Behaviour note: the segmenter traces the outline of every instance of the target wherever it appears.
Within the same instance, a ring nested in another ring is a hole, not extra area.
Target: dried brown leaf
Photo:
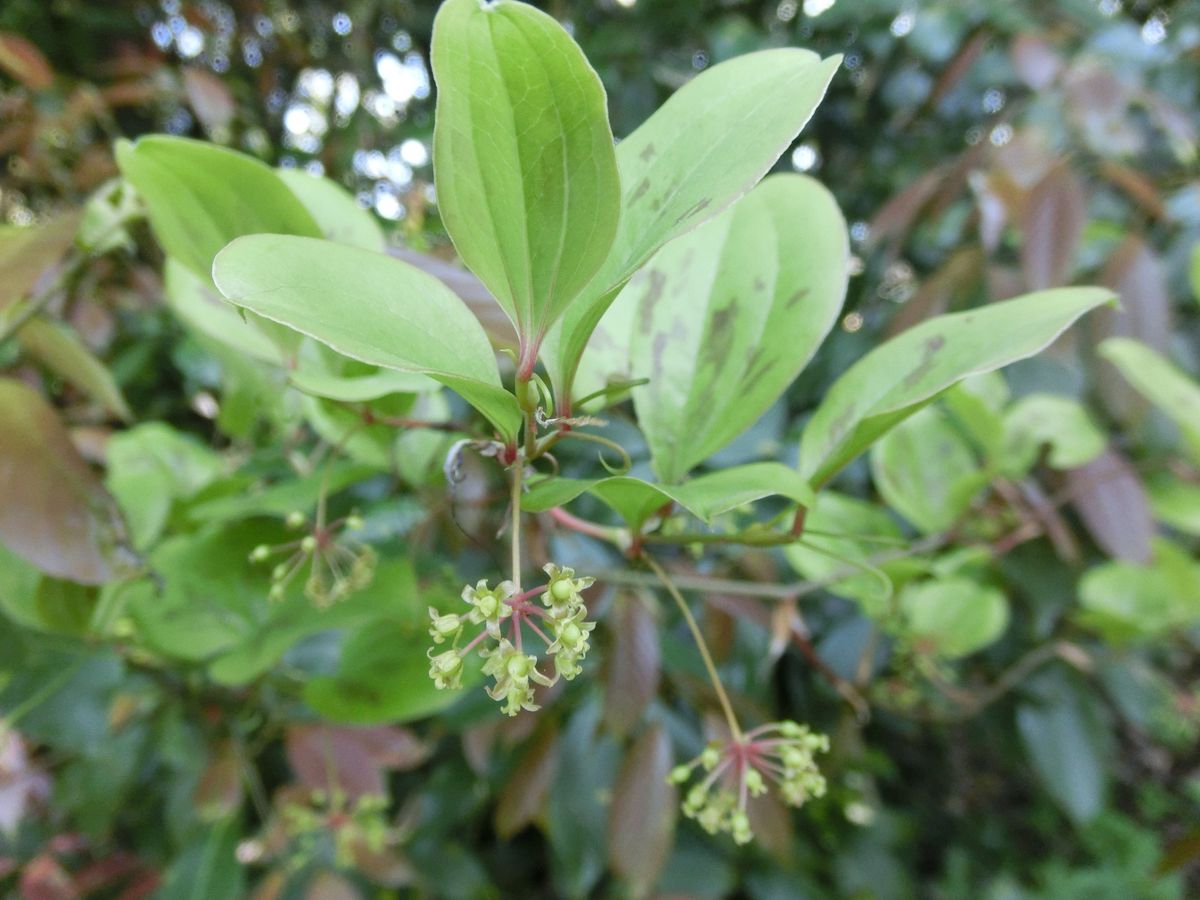
[[[16,34],[9,32],[0,32],[0,69],[8,74],[31,90],[40,91],[50,87],[54,79],[54,72],[46,58],[31,42]]]

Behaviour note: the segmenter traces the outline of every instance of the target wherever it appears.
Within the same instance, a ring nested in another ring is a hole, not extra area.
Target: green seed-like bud
[[[253,562],[262,562],[269,558],[271,554],[271,548],[267,545],[263,544],[255,547],[250,555],[250,560]]]
[[[365,527],[365,523],[362,517],[357,515],[349,515],[345,521],[345,527],[350,530],[357,531],[361,530]]]
[[[684,765],[678,765],[672,769],[668,777],[668,782],[676,784],[681,784],[687,781],[691,773],[691,767]]]
[[[275,584],[270,589],[268,593],[268,599],[272,601],[279,601],[283,599],[285,591],[283,584]]]
[[[287,527],[294,530],[304,526],[306,519],[304,514],[298,511],[293,511],[287,515],[285,522]]]
[[[497,598],[490,594],[486,594],[478,598],[476,607],[485,618],[491,618],[497,613],[499,606],[499,602]]]
[[[528,677],[532,666],[530,658],[523,655],[514,655],[507,660],[506,668],[508,673],[511,677],[519,679]]]
[[[271,577],[275,581],[282,581],[287,575],[288,571],[288,567],[285,563],[280,563],[273,568]]]
[[[560,639],[565,646],[572,647],[577,646],[584,635],[578,625],[573,622],[569,622],[561,631]]]
[[[721,754],[718,747],[714,746],[710,746],[705,749],[701,755],[701,762],[706,770],[712,770],[719,763]]]
[[[307,554],[314,552],[317,546],[316,536],[308,535],[301,541],[300,546],[301,551]]]
[[[564,603],[570,599],[574,592],[572,584],[566,579],[562,579],[554,582],[551,586],[550,592],[554,600],[559,603]]]

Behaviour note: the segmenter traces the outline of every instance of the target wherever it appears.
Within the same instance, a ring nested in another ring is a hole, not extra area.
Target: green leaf
[[[905,587],[898,596],[898,603],[905,620],[904,629],[909,639],[945,658],[956,658],[970,654],[991,644],[1001,636],[1007,627],[1010,613],[1007,597],[999,590],[983,585],[968,577],[948,577],[942,579],[913,583]]]
[[[22,350],[72,386],[90,396],[112,415],[124,421],[132,420],[132,414],[120,388],[110,372],[72,330],[54,321],[38,317],[27,322],[16,335]]]
[[[166,870],[162,885],[154,895],[161,900],[204,900],[215,897],[242,897],[245,892],[244,866],[238,861],[236,853],[241,834],[239,818],[235,816],[196,834]]]
[[[1113,561],[1091,568],[1082,578],[1079,585],[1080,621],[1104,634],[1108,640],[1115,642],[1137,639],[1153,639],[1200,621],[1200,565],[1193,561],[1186,552],[1161,537],[1153,542],[1153,560],[1145,566],[1122,561]]]
[[[845,223],[832,195],[816,181],[796,174],[770,177],[724,213],[664,247],[625,289],[638,295],[631,342],[632,376],[649,382],[633,391],[639,423],[650,445],[655,471],[665,482],[674,482],[753,424],[770,407],[807,364],[834,323],[844,298],[848,276],[849,245]]]
[[[577,45],[554,18],[521,1],[446,0],[440,8],[434,26],[431,59],[438,90],[434,152],[439,211],[461,257],[501,303],[525,341],[536,343],[599,270],[616,234],[621,190],[603,86]]]
[[[989,481],[989,473],[981,470],[975,455],[960,432],[941,410],[928,406],[884,436],[871,451],[871,467],[874,484],[888,504],[924,533],[931,534],[948,529],[966,512],[978,491]]]
[[[1035,394],[1024,397],[1006,412],[1004,422],[1006,441],[1004,465],[1012,474],[1024,474],[1033,465],[1042,446],[1049,445],[1049,452],[1046,461],[1053,469],[1066,470],[1084,465],[1102,454],[1108,443],[1106,434],[1097,427],[1084,407],[1073,399],[1051,394]]]
[[[1193,248],[1191,256],[1190,277],[1191,288],[1195,299],[1200,303],[1200,243]]]
[[[379,252],[386,251],[387,241],[382,229],[372,213],[359,205],[355,199],[345,188],[328,178],[314,176],[297,169],[278,169],[275,173],[300,201],[315,221],[325,238],[332,241]]]
[[[0,505],[0,542],[47,574],[87,584],[100,584],[114,577],[122,565],[124,527],[114,503],[93,471],[79,454],[56,412],[32,388],[14,380],[0,380]]]
[[[1042,351],[1081,315],[1116,298],[1111,292],[1096,288],[1066,288],[1035,293],[968,311],[936,317],[911,328],[862,357],[831,386],[803,433],[799,459],[799,471],[815,486],[822,485],[884,433],[962,379],[999,368]]]
[[[1150,478],[1146,486],[1152,508],[1156,519],[1181,533],[1200,538],[1200,485],[1182,480],[1165,471]]]
[[[771,496],[782,496],[808,507],[813,501],[813,495],[807,484],[792,469],[779,463],[763,462],[708,473],[680,485],[653,484],[631,476],[617,476],[593,480],[561,478],[548,478],[534,485],[522,500],[522,509],[529,512],[542,512],[568,503],[585,493],[592,494],[616,511],[633,528],[638,529],[663,506],[672,502],[705,522],[710,522],[714,517],[743,505]]]
[[[1101,343],[1099,353],[1114,364],[1134,387],[1175,422],[1183,438],[1189,454],[1194,461],[1200,464],[1200,385],[1158,352],[1135,340],[1124,338],[1112,338]]]
[[[788,561],[799,574],[814,581],[825,582],[852,567],[848,561],[862,565],[863,571],[846,575],[829,584],[826,589],[829,593],[858,601],[869,616],[880,618],[888,614],[891,589],[872,572],[871,557],[893,546],[901,537],[901,530],[895,521],[881,508],[859,499],[831,491],[821,491],[805,520],[805,544],[788,545],[784,552]],[[881,572],[890,579],[894,570],[889,565]]]
[[[1026,753],[1045,788],[1075,822],[1086,822],[1105,809],[1109,776],[1104,762],[1113,752],[1110,724],[1104,710],[1089,696],[1082,693],[1058,670],[1043,672],[1028,683],[1039,702],[1025,702],[1017,709],[1017,725]]]
[[[231,302],[318,340],[353,359],[405,372],[425,374],[458,392],[492,422],[506,439],[513,439],[521,417],[515,398],[502,387],[494,354],[480,324],[461,301],[442,282],[406,264],[383,255],[326,241],[279,235],[260,235],[241,238],[221,252],[214,264],[214,278],[220,290]]]
[[[753,187],[791,144],[815,110],[840,63],[840,56],[822,60],[811,52],[794,48],[781,48],[747,54],[713,66],[684,85],[642,125],[618,145],[616,152],[623,196],[618,232],[602,268],[546,341],[543,355],[561,405],[569,403],[575,371],[591,334],[620,289],[663,245],[718,214]]]
[[[259,328],[259,320],[248,317],[244,319],[236,310],[223,300],[207,274],[200,276],[179,261],[167,257],[164,268],[164,298],[169,308],[192,331],[233,350],[245,357],[279,367],[286,366],[286,355],[280,347]]]
[[[319,237],[322,232],[305,206],[269,166],[249,156],[208,143],[175,137],[149,136],[134,142],[118,141],[115,154],[122,173],[144,200],[152,227],[165,252],[207,279],[216,254],[232,240],[243,235],[265,233]]]

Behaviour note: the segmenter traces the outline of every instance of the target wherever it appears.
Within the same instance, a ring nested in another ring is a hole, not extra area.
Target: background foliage
[[[798,432],[830,381],[876,342],[930,316],[1065,283],[1106,283],[1122,296],[1123,310],[1092,317],[1049,353],[945,398],[844,471],[808,525],[840,534],[903,537],[905,547],[828,537],[832,550],[878,562],[899,588],[895,605],[880,604],[870,577],[846,577],[813,553],[749,551],[673,561],[682,583],[739,582],[703,595],[703,624],[739,706],[810,722],[833,735],[829,796],[794,816],[764,804],[755,815],[760,844],[735,851],[677,819],[665,772],[702,743],[707,690],[683,625],[602,549],[547,525],[537,538],[600,576],[605,592],[589,671],[534,715],[498,722],[490,703],[468,694],[449,708],[425,676],[423,611],[491,570],[504,488],[492,469],[472,463],[451,495],[441,465],[466,411],[439,394],[334,404],[287,390],[278,370],[227,348],[186,315],[187,273],[163,274],[161,252],[132,208],[86,201],[115,175],[113,140],[156,131],[207,137],[283,166],[334,176],[374,211],[396,253],[451,258],[431,184],[432,87],[427,62],[434,3],[8,2],[0,12],[0,366],[0,456],[6,491],[0,509],[0,878],[12,896],[539,896],[1173,898],[1198,892],[1200,485],[1194,417],[1134,377],[1148,364],[1096,349],[1112,335],[1142,341],[1195,377],[1200,368],[1195,248],[1200,239],[1197,145],[1200,15],[1191,4],[1095,2],[555,2],[545,8],[567,21],[604,79],[616,135],[627,134],[694,72],[750,49],[791,44],[846,56],[824,105],[779,168],[812,172],[835,194],[850,223],[856,269],[841,326],[786,398],[713,461],[716,467],[765,457],[794,465]],[[246,560],[253,546],[285,539],[289,511],[313,514],[324,495],[332,518],[358,509],[380,561],[372,586],[323,611],[298,591],[269,604],[269,571]],[[497,343],[510,339],[479,284],[450,267],[440,270],[489,322]],[[13,336],[29,295],[48,304]],[[125,579],[142,559],[155,578]],[[622,441],[645,459],[632,426]]]

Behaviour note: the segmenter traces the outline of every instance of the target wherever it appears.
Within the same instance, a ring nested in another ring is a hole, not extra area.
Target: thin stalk
[[[642,558],[654,573],[675,602],[686,622],[696,643],[721,705],[728,726],[735,743],[742,743],[743,733],[737,719],[728,696],[721,681],[703,635],[696,620],[682,595],[661,565],[648,554],[643,554]]]
[[[521,594],[521,560],[520,537],[520,505],[522,493],[522,484],[524,465],[524,458],[523,454],[519,454],[512,467],[511,490],[511,514],[510,531],[512,579],[517,594]]]

